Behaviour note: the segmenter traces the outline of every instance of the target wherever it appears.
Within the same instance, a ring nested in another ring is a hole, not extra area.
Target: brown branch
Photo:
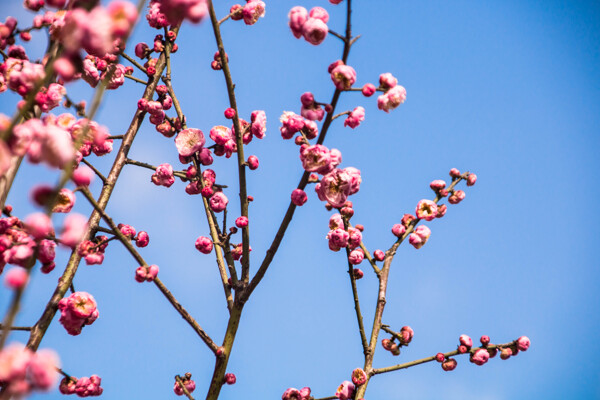
[[[373,369],[370,374],[372,376],[380,374],[408,368],[418,365],[430,362],[436,360],[436,356],[432,356],[421,359],[388,367],[383,368]],[[445,358],[446,358],[463,354],[472,354],[481,349],[489,349],[491,350],[496,349],[500,349],[509,347],[514,346],[517,341],[516,340],[511,342],[503,344],[499,344],[493,345],[491,344],[486,347],[481,347],[473,348],[469,351],[465,353],[461,353],[457,350],[452,351],[450,352],[444,353]]]
[[[96,175],[100,178],[104,185],[105,184],[106,184],[107,179],[106,178],[99,170],[88,161],[84,158],[82,158],[81,162],[82,162],[90,168],[91,168]]]
[[[148,83],[148,82],[138,78],[131,75],[129,75],[125,74],[124,76],[129,79],[142,84],[147,85]]]
[[[236,136],[238,168],[239,188],[240,208],[241,216],[248,217],[248,200],[246,184],[246,164],[245,166],[243,135],[240,124],[239,117],[239,113],[234,90],[235,86],[233,83],[220,31],[219,21],[217,19],[212,2],[213,1],[209,0],[209,12],[215,38],[220,56],[222,68],[226,83],[230,106],[235,112],[233,119],[233,123]],[[241,280],[246,283],[249,281],[250,258],[249,253],[249,224],[242,229],[242,238],[243,254],[241,258],[242,268]]]
[[[145,68],[134,59],[128,55],[124,52],[121,52],[120,55],[127,60],[145,74],[147,74],[147,72],[146,68]]]

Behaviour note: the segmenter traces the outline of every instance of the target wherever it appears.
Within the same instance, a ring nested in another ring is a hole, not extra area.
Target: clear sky
[[[379,349],[374,366],[383,367],[455,349],[460,333],[477,339],[485,333],[499,344],[527,334],[532,340],[531,350],[505,362],[496,358],[480,368],[459,357],[457,370],[445,373],[436,362],[373,378],[365,399],[600,399],[600,369],[597,365],[600,273],[596,253],[600,219],[596,210],[600,141],[600,4],[595,1],[354,1],[353,32],[361,35],[348,58],[358,75],[357,84],[376,83],[380,73],[391,72],[407,90],[407,101],[388,115],[377,109],[375,97],[366,100],[360,93],[343,94],[338,111],[364,106],[367,120],[357,129],[344,128],[341,119],[335,121],[324,144],[342,150],[343,165],[360,168],[364,182],[354,198],[354,222],[365,225],[364,241],[369,249],[387,249],[394,241],[389,229],[422,198],[432,198],[428,185],[432,179],[446,179],[450,167],[476,172],[480,179],[460,205],[451,206],[445,218],[428,223],[433,235],[419,251],[406,244],[399,249],[391,273],[384,322],[396,328],[409,324],[416,331],[414,341],[395,358]],[[237,374],[237,384],[223,388],[221,399],[278,399],[287,387],[311,386],[316,397],[329,396],[363,362],[344,254],[328,251],[326,237],[329,214],[310,189],[308,203],[300,208],[266,277],[245,308],[228,370]],[[197,383],[196,398],[204,398],[214,363],[213,357],[152,284],[138,284],[133,278],[136,264],[118,243],[111,243],[103,266],[80,266],[74,286],[95,296],[101,317],[78,337],[69,337],[56,318],[40,346],[58,349],[65,370],[76,376],[101,375],[106,399],[171,399],[174,374],[191,372]],[[345,2],[336,7],[323,0],[268,1],[266,16],[253,26],[227,21],[222,27],[242,116],[248,119],[254,109],[267,111],[267,138],[247,145],[246,154],[257,154],[262,165],[249,175],[249,193],[255,197],[250,213],[253,272],[262,260],[302,172],[296,145],[280,138],[278,118],[284,110],[300,111],[299,94],[311,90],[319,102],[328,102],[334,89],[326,67],[341,56],[342,43],[331,35],[318,48],[293,37],[287,26],[287,13],[293,5],[324,6],[330,13],[330,29],[344,31]],[[161,280],[218,343],[226,327],[226,308],[214,258],[194,250],[195,237],[209,234],[199,197],[185,195],[181,181],[168,189],[151,185],[149,171],[127,166],[107,210],[114,219],[150,233],[150,246],[141,252],[148,261],[159,265]],[[173,83],[190,125],[208,132],[212,126],[225,123],[222,112],[228,106],[223,76],[209,68],[216,47],[208,21],[198,26],[186,25],[178,37],[180,50],[173,58]],[[127,80],[125,87],[107,95],[98,118],[114,134],[124,133],[143,90],[139,84]],[[131,158],[157,165],[166,161],[179,168],[175,147],[145,122],[130,153]],[[36,272],[17,322],[24,326],[36,322],[63,268],[45,276]],[[22,169],[8,200],[22,217],[32,210],[27,199],[31,185],[56,176],[41,166]],[[377,280],[364,263],[365,278],[358,282],[366,326],[370,326],[375,305]],[[238,209],[234,160],[216,160],[217,182],[227,184],[232,218]],[[0,0],[2,14],[32,20],[17,1]],[[74,99],[91,99],[91,90],[79,84],[66,87]],[[152,41],[155,33],[146,25],[137,29],[132,43]],[[12,115],[16,96],[0,94],[0,111]],[[46,45],[38,32],[28,48],[40,55]],[[9,297],[5,288],[0,290],[0,310],[5,311]],[[96,160],[100,170],[108,171],[111,155]],[[78,198],[78,211],[90,212],[83,198]],[[27,341],[26,333],[14,333],[11,340]],[[218,6],[218,15],[225,15],[231,3]],[[58,392],[38,398],[63,398]]]

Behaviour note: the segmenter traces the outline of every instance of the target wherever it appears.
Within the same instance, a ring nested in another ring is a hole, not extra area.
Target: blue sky
[[[362,35],[350,53],[349,63],[357,70],[357,84],[376,83],[380,73],[391,72],[408,91],[406,103],[389,114],[377,110],[375,98],[366,99],[359,93],[344,93],[338,107],[342,111],[363,105],[367,118],[357,130],[344,129],[341,118],[331,127],[324,145],[342,150],[343,165],[360,168],[364,182],[354,197],[354,222],[365,225],[364,241],[369,249],[387,249],[393,241],[390,228],[421,199],[433,197],[428,185],[432,179],[446,179],[449,168],[474,171],[480,179],[460,205],[451,206],[445,218],[428,223],[433,233],[428,243],[419,251],[402,245],[392,267],[384,321],[393,327],[412,326],[416,337],[398,358],[378,351],[374,366],[382,367],[454,349],[461,333],[477,338],[485,333],[500,344],[526,334],[533,342],[529,351],[505,362],[495,358],[480,368],[459,357],[456,371],[443,373],[437,362],[373,378],[365,399],[533,399],[600,398],[600,376],[596,361],[600,275],[596,253],[600,219],[596,211],[600,110],[600,4],[592,1],[507,1],[499,2],[439,1],[417,2],[354,2],[353,33]],[[237,384],[223,388],[221,399],[278,399],[287,387],[311,386],[316,397],[329,396],[363,361],[343,254],[329,252],[325,238],[329,214],[310,189],[308,203],[298,210],[269,272],[246,306],[228,369],[237,375]],[[75,288],[93,293],[99,305],[100,319],[76,338],[68,336],[56,318],[41,346],[58,349],[65,369],[75,376],[102,375],[106,398],[169,398],[175,374],[191,371],[197,383],[196,399],[204,397],[214,363],[211,354],[154,287],[133,280],[135,261],[116,243],[110,245],[103,266],[81,266],[75,280]],[[222,26],[241,113],[246,119],[255,108],[267,111],[267,138],[250,143],[245,152],[260,157],[260,169],[249,173],[249,193],[257,199],[250,207],[253,271],[262,260],[302,172],[296,145],[280,138],[278,118],[284,110],[299,111],[299,94],[311,90],[319,101],[328,102],[334,89],[325,68],[341,56],[341,42],[330,35],[320,47],[294,38],[287,26],[287,13],[293,5],[323,6],[330,12],[330,29],[344,31],[345,5],[308,1],[268,1],[266,17],[251,27],[229,21]],[[199,254],[193,247],[196,236],[209,234],[199,198],[185,195],[181,181],[169,189],[151,185],[149,171],[127,166],[108,208],[112,218],[150,232],[150,244],[142,256],[161,267],[160,278],[214,339],[220,341],[226,325],[226,309],[213,256]],[[208,21],[198,26],[185,25],[178,38],[180,50],[173,58],[173,83],[190,125],[208,132],[212,126],[226,123],[221,113],[228,106],[223,77],[209,68],[216,47]],[[123,89],[108,94],[98,117],[114,134],[124,133],[143,89],[129,80]],[[134,144],[130,157],[157,165],[167,161],[179,167],[175,147],[145,122]],[[60,274],[60,265],[50,276],[35,274],[17,323],[30,325],[38,318]],[[39,165],[22,169],[8,200],[22,217],[32,210],[27,198],[31,185],[57,176]],[[220,159],[214,164],[218,182],[229,184],[230,216],[237,215],[236,169],[233,160]],[[365,278],[358,283],[366,325],[370,326],[375,305],[377,280],[364,264]],[[17,3],[1,0],[3,13],[32,19]],[[16,97],[6,92],[0,96],[0,111],[12,115]],[[67,86],[73,99],[91,99],[91,90],[80,85]],[[146,26],[138,28],[132,43],[152,40],[155,33]],[[111,157],[97,159],[98,168],[108,171]],[[1,289],[0,308],[5,311],[10,296]],[[45,48],[41,41],[28,47],[36,55]],[[78,211],[90,212],[83,198],[78,198]],[[26,334],[14,333],[11,339],[26,341]],[[218,15],[225,15],[230,5],[218,6]],[[38,398],[63,398],[58,392]]]

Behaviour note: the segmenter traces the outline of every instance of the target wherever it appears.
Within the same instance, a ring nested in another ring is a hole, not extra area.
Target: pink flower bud
[[[148,233],[144,231],[140,231],[135,239],[136,243],[136,246],[141,248],[146,247],[149,243],[149,237]]]
[[[472,186],[476,183],[477,179],[477,175],[472,173],[470,173],[467,178],[467,186]]]
[[[438,191],[445,188],[446,186],[446,182],[442,180],[435,180],[430,183],[430,188],[435,191],[437,192]]]
[[[404,225],[400,224],[395,224],[392,228],[392,233],[397,237],[401,237],[406,231],[406,229]]]
[[[231,108],[227,108],[224,113],[225,118],[229,119],[233,119],[236,113],[235,114],[235,109]]]
[[[314,45],[319,45],[324,41],[327,36],[328,32],[328,28],[326,23],[322,19],[314,18],[309,18],[302,26],[302,35],[304,36],[305,40]]]
[[[406,90],[402,85],[397,85],[382,95],[379,96],[377,102],[378,108],[386,112],[396,108],[403,103],[406,99]]]
[[[235,221],[235,225],[239,228],[243,228],[248,226],[248,218],[244,216],[239,216]]]
[[[225,383],[229,385],[232,385],[236,383],[236,378],[235,374],[231,373],[226,373],[225,376]]]
[[[401,328],[400,335],[401,339],[400,340],[401,345],[407,346],[412,340],[414,335],[414,332],[412,328],[408,326],[405,326]]]
[[[484,336],[481,336],[480,341],[483,347],[487,347],[490,342],[490,337],[486,335],[482,335]]]
[[[363,260],[364,258],[364,254],[362,250],[360,249],[356,249],[352,251],[351,250],[349,257],[349,262],[354,265],[360,264]]]
[[[373,254],[375,260],[378,261],[383,261],[385,257],[385,255],[383,251],[378,249],[379,250],[375,250]]]
[[[454,193],[448,197],[448,202],[451,204],[457,204],[461,202],[466,197],[466,193],[465,192],[461,190],[456,190],[458,191],[454,191]]]
[[[324,8],[320,7],[315,7],[310,10],[309,15],[310,18],[316,18],[321,20],[325,23],[327,23],[329,19],[329,17],[328,13]]]
[[[149,48],[147,44],[142,42],[139,43],[135,45],[135,54],[138,58],[142,59],[146,57],[145,56]]]
[[[368,83],[363,86],[361,91],[364,96],[366,97],[370,97],[376,92],[376,88],[373,84],[369,83]]]
[[[197,250],[204,254],[208,254],[212,252],[213,246],[213,241],[208,238],[203,236],[199,236],[195,243],[195,246]]]
[[[23,268],[19,267],[14,267],[9,270],[5,273],[4,282],[5,286],[11,289],[16,290],[24,288],[28,281],[28,275],[27,271]]]
[[[449,358],[442,363],[442,367],[444,371],[451,371],[455,369],[457,365],[457,361],[455,359]]]
[[[228,199],[227,198],[223,192],[217,192],[211,197],[209,201],[210,207],[213,211],[218,213],[222,211],[226,208],[228,203]]]
[[[257,169],[259,165],[259,161],[257,157],[253,155],[252,155],[248,157],[247,163],[250,170],[255,170]]]
[[[260,17],[264,17],[265,13],[265,2],[258,0],[249,0],[243,7],[242,11],[243,19],[246,25],[252,25],[256,23]]]
[[[89,186],[92,181],[94,177],[94,173],[92,169],[84,165],[80,165],[77,169],[74,170],[71,178],[74,183],[78,186]]]
[[[362,279],[364,276],[364,272],[360,269],[358,268],[354,268],[353,271],[353,275],[356,281],[357,280]]]
[[[360,123],[364,120],[365,116],[365,110],[362,106],[358,106],[351,112],[345,120],[344,122],[344,126],[348,126],[353,129],[360,125]]]
[[[308,107],[312,106],[314,103],[315,102],[313,94],[310,92],[306,92],[302,94],[300,99],[303,106]]]
[[[464,334],[460,336],[459,339],[460,344],[465,346],[469,349],[472,347],[473,343],[472,339],[467,335]]]
[[[447,212],[447,208],[446,204],[442,204],[441,206],[438,206],[437,211],[436,218],[442,218],[446,213]]]
[[[303,190],[299,189],[296,189],[292,191],[291,197],[292,203],[296,205],[297,206],[301,206],[306,203],[307,199],[307,195],[306,194]]]
[[[455,178],[459,178],[461,175],[460,171],[457,169],[456,168],[452,168],[449,173],[450,176],[455,179]]]
[[[35,213],[30,215],[26,218],[24,222],[28,232],[37,240],[42,239],[49,235],[53,234],[54,230],[51,219],[47,215],[43,213]]]
[[[135,228],[129,225],[125,224],[118,224],[118,227],[122,234],[129,239],[133,239],[136,235],[136,231]]]
[[[501,350],[500,357],[502,360],[506,360],[512,356],[512,352],[511,348],[507,348],[502,348]]]
[[[292,31],[293,35],[298,38],[302,37],[303,33],[303,24],[307,21],[308,17],[308,11],[304,7],[298,6],[294,6],[290,11],[288,15],[289,21],[289,26]]]
[[[437,353],[435,357],[437,362],[441,362],[440,363],[444,362],[445,358],[444,354],[442,353]]]
[[[517,339],[517,348],[521,351],[526,351],[530,346],[530,340],[529,338],[525,336],[522,336]]]
[[[389,339],[386,338],[381,340],[383,341],[381,342],[382,346],[385,350],[390,351],[391,349],[392,341]]]
[[[75,248],[83,239],[84,234],[87,229],[87,219],[83,216],[79,214],[70,214],[65,218],[64,223],[64,228],[63,233],[61,239],[61,243],[66,246],[73,248]]]
[[[396,78],[390,73],[383,73],[385,74],[381,74],[379,78],[380,86],[385,89],[390,89],[396,86],[398,82]]]
[[[480,349],[474,352],[470,357],[470,361],[475,364],[480,366],[486,363],[489,359],[489,354],[487,350],[485,349]]]

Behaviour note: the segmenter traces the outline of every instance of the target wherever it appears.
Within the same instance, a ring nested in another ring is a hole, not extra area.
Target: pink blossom
[[[466,193],[465,192],[461,190],[457,190],[448,197],[448,202],[451,204],[457,204],[461,202],[466,197]]]
[[[460,171],[456,168],[452,168],[449,172],[449,174],[453,179],[453,180],[460,177],[461,175]]]
[[[159,267],[156,265],[152,265],[148,266],[141,266],[136,269],[135,278],[136,282],[145,282],[143,281],[151,282],[155,279],[159,271]]]
[[[329,222],[329,228],[333,230],[334,229],[340,228],[344,229],[344,223],[342,217],[339,213],[335,213],[330,217]]]
[[[392,228],[392,232],[396,237],[400,237],[405,233],[406,229],[404,225],[400,224],[394,224]]]
[[[368,83],[363,86],[361,91],[364,96],[367,97],[371,97],[376,91],[376,89],[374,85],[370,83]]]
[[[306,203],[307,199],[307,195],[306,194],[303,190],[299,189],[294,189],[292,192],[291,197],[292,203],[297,206],[301,206]]]
[[[259,161],[257,157],[253,155],[252,155],[248,157],[247,164],[250,170],[256,170],[259,166]]]
[[[42,213],[35,213],[28,216],[24,221],[28,231],[35,239],[39,240],[51,235],[55,232],[50,218],[46,214]]]
[[[348,244],[348,240],[350,236],[348,232],[344,230],[342,224],[342,227],[333,230],[328,233],[327,238],[330,243],[330,249],[332,244],[333,247],[338,249],[346,247]]]
[[[175,143],[177,148],[180,155],[185,157],[190,156],[202,149],[205,143],[205,139],[204,135],[201,130],[197,129],[190,128],[182,131],[176,136]]]
[[[42,349],[33,354],[29,363],[27,375],[33,388],[41,390],[49,390],[54,387],[58,382],[59,375],[56,369],[60,364],[58,356],[54,351],[47,349]]]
[[[107,10],[98,5],[89,12],[81,8],[76,8],[68,12],[65,17],[64,25],[60,31],[60,38],[63,45],[68,52],[77,52],[81,48],[85,49],[89,54],[99,57],[103,57],[107,53],[113,52],[113,21]]]
[[[64,188],[59,191],[59,193],[56,202],[52,210],[55,213],[69,213],[73,207],[75,203],[76,199],[75,195],[70,189]]]
[[[225,145],[229,140],[234,140],[234,136],[231,129],[224,126],[214,126],[210,131],[209,136],[216,144],[221,145]]]
[[[228,203],[228,199],[227,198],[223,192],[217,192],[211,197],[209,201],[210,207],[213,211],[218,213],[222,211],[226,208]]]
[[[378,97],[378,108],[383,111],[388,112],[393,109],[394,109],[400,105],[405,101],[406,97],[406,90],[402,85],[398,85]]]
[[[400,341],[401,345],[405,346],[409,344],[412,340],[414,335],[414,333],[413,329],[409,326],[403,326],[400,331]]]
[[[421,225],[415,228],[414,232],[410,234],[409,239],[409,243],[415,247],[416,249],[420,249],[428,240],[430,236],[431,232],[429,228],[423,225]]]
[[[125,81],[126,67],[120,64],[110,64],[106,71],[102,74],[100,79],[104,81],[109,75],[110,77],[106,84],[106,90],[113,90],[118,88],[123,85]]]
[[[445,188],[446,186],[446,182],[442,180],[435,180],[430,183],[430,188],[436,192]]]
[[[360,230],[356,228],[350,227],[348,229],[349,237],[348,241],[348,245],[350,249],[354,249],[360,246],[360,244],[362,241],[362,234]]]
[[[375,250],[373,254],[375,260],[378,261],[383,261],[385,257],[385,253],[381,250],[377,249],[379,250]]]
[[[360,123],[364,120],[365,114],[365,110],[362,106],[358,106],[351,112],[345,120],[344,122],[344,126],[348,126],[352,128],[353,129],[360,125]]]
[[[363,385],[366,381],[367,380],[367,376],[363,369],[359,368],[356,368],[352,373],[352,382],[357,386]]]
[[[470,361],[480,366],[486,363],[489,359],[490,358],[489,353],[486,349],[480,349],[474,352],[470,357]]]
[[[149,8],[146,18],[150,26],[154,28],[160,29],[166,27],[170,24],[165,15],[161,12],[160,8],[160,4],[158,0],[151,0]]]
[[[300,150],[300,157],[304,169],[309,172],[317,172],[323,174],[328,173],[332,169],[330,152],[328,148],[322,145],[317,144],[312,146],[303,146]]]
[[[112,20],[112,32],[115,37],[124,37],[128,35],[137,19],[137,9],[134,4],[128,1],[113,1],[107,6],[107,11]]]
[[[90,325],[97,319],[99,315],[96,302],[91,294],[84,292],[74,292],[69,297],[61,299],[58,305],[61,315],[59,321],[65,328],[70,335],[77,335],[81,333],[81,329],[86,325]]]
[[[173,174],[173,169],[171,165],[167,163],[159,165],[154,173],[151,178],[152,183],[158,186],[162,186],[169,187],[176,181]]]
[[[477,179],[477,175],[473,173],[470,173],[467,178],[467,186],[472,186],[476,183]]]
[[[28,281],[29,276],[27,272],[24,268],[18,267],[14,267],[16,268],[12,268],[5,273],[4,282],[5,286],[11,289],[15,290],[24,288]]]
[[[390,89],[396,86],[398,82],[396,78],[390,73],[383,73],[385,74],[381,74],[379,78],[380,86],[385,89]]]
[[[309,18],[316,18],[322,20],[326,24],[329,20],[329,15],[327,11],[324,8],[320,7],[314,7],[310,10],[309,14]]]
[[[256,23],[260,17],[264,17],[265,13],[265,2],[258,0],[249,0],[243,7],[242,11],[243,19],[246,25],[252,25]]]
[[[437,210],[438,208],[436,203],[430,200],[422,199],[424,200],[419,201],[416,208],[416,214],[417,218],[424,219],[427,221],[430,221],[436,218],[437,214]]]
[[[41,262],[45,264],[54,261],[55,257],[55,253],[56,243],[53,241],[44,239],[39,242],[37,258]]]
[[[199,236],[195,243],[195,246],[197,250],[204,254],[210,254],[213,248],[213,241],[208,238],[203,236]]]
[[[284,111],[280,118],[280,121],[283,125],[281,129],[280,128],[283,139],[290,139],[294,134],[303,129],[305,125],[305,121],[303,117],[296,114],[288,111]]]
[[[305,40],[314,45],[319,45],[324,41],[327,36],[328,32],[328,28],[327,24],[320,19],[316,18],[308,18],[302,26],[302,35],[304,36]]]
[[[68,247],[75,248],[84,238],[87,228],[87,219],[83,215],[74,213],[67,216],[64,221],[64,228],[63,233],[60,240],[62,244]]]
[[[163,0],[159,2],[157,2],[159,5],[158,9],[165,17],[170,25],[176,25],[184,19],[186,19],[193,23],[199,23],[208,13],[207,0]],[[155,16],[151,22],[151,26],[156,19],[160,20],[160,16]]]
[[[352,186],[351,187],[352,177],[346,172],[339,169],[335,169],[323,177],[320,182],[314,187],[320,200],[329,202],[334,207],[342,207],[346,201],[350,193]]]
[[[356,249],[352,251],[351,251],[348,258],[350,263],[354,265],[360,264],[363,260],[364,258],[364,254],[362,250],[360,249]]]
[[[460,336],[459,339],[460,344],[466,346],[467,348],[471,348],[473,344],[473,342],[471,338],[467,335],[464,334]]]
[[[350,189],[350,195],[357,193],[360,189],[360,186],[362,182],[361,174],[359,170],[353,167],[346,167],[343,171],[350,175],[351,179],[350,184],[351,188]],[[331,149],[332,156],[335,150],[339,153],[339,162],[333,161],[331,162],[335,165],[338,165],[341,161],[341,153],[335,149]]]
[[[143,231],[139,231],[135,239],[136,243],[136,246],[141,248],[146,247],[149,243],[149,236],[147,232]]]
[[[331,78],[335,86],[339,90],[346,90],[350,89],[356,80],[356,73],[354,69],[348,65],[340,64],[334,68],[331,72]]]
[[[444,371],[451,371],[455,369],[457,365],[457,361],[456,360],[452,358],[449,358],[442,362],[442,367]]]
[[[320,121],[324,118],[325,112],[319,104],[313,103],[307,106],[303,104],[301,108],[301,115],[305,118],[312,121]]]
[[[521,351],[527,351],[530,346],[530,340],[529,338],[525,336],[522,336],[517,339],[517,348]]]
[[[304,7],[298,6],[294,6],[290,11],[288,15],[290,28],[293,34],[297,38],[303,37],[303,24],[307,21],[308,17],[308,11]]]
[[[93,180],[95,175],[93,170],[85,165],[81,165],[76,169],[74,170],[71,178],[74,183],[78,186],[89,186]]]
[[[248,218],[244,216],[239,216],[235,221],[235,225],[239,228],[243,228],[248,226]]]
[[[266,130],[266,115],[264,111],[260,110],[252,111],[251,118],[251,131],[252,135],[258,139],[264,138]]]
[[[354,394],[355,387],[353,383],[349,381],[344,381],[338,388],[335,394],[336,397],[340,400],[351,400]]]

